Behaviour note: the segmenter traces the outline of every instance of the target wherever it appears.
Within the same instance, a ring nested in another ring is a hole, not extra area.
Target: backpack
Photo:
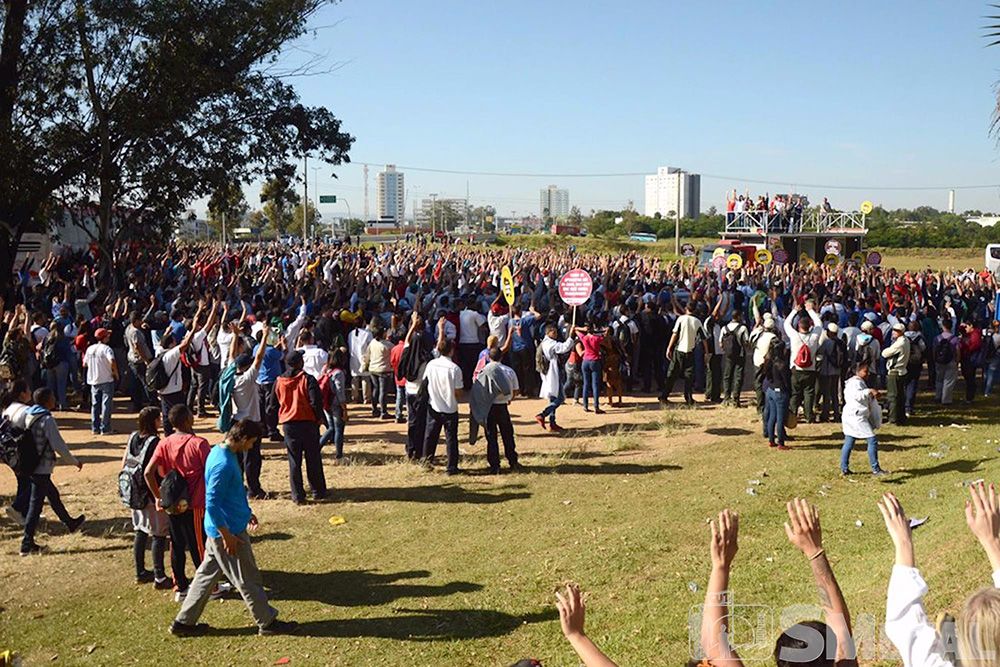
[[[137,431],[132,436],[127,446],[125,462],[118,476],[118,495],[124,506],[134,510],[141,510],[147,506],[151,496],[144,477],[144,466],[150,447],[155,445],[158,441],[157,436],[153,435],[148,436],[143,443],[138,455],[131,455],[133,439],[140,437]]]
[[[173,371],[169,375],[166,371],[164,359],[166,351],[153,358],[147,367],[145,377],[145,381],[148,389],[153,392],[159,391],[165,388],[169,383],[173,376],[177,371],[180,363],[176,364]]]
[[[732,360],[738,359],[741,355],[742,351],[742,346],[737,338],[736,331],[726,326],[723,330],[721,338],[721,347],[724,358]]]
[[[980,346],[973,358],[973,362],[976,367],[983,367],[987,366],[995,355],[995,346],[991,334],[987,332],[982,336]]]
[[[941,339],[935,344],[934,353],[935,364],[946,365],[950,363],[954,360],[954,348],[949,337],[949,339]]]
[[[41,364],[44,369],[52,369],[59,365],[59,361],[57,347],[57,340],[55,336],[51,336],[44,341],[41,358]]]
[[[20,364],[18,363],[17,354],[13,346],[6,346],[0,353],[0,380],[13,380],[20,375]]]
[[[837,337],[832,339],[833,343],[832,350],[829,360],[829,364],[834,368],[843,370],[846,366],[847,357],[846,344],[842,338]]]
[[[618,347],[622,355],[627,360],[631,358],[633,350],[633,341],[631,332],[629,326],[632,320],[628,320],[625,322],[618,321],[614,330],[614,340]]]
[[[160,484],[160,504],[164,512],[173,515],[182,514],[190,508],[190,491],[185,477],[177,469],[170,469]],[[194,436],[192,434],[181,446],[182,450]]]
[[[800,368],[807,368],[813,365],[812,352],[805,340],[803,339],[800,347],[796,355],[794,362],[795,365]]]
[[[190,346],[185,350],[181,352],[180,360],[183,365],[189,368],[195,368],[199,366],[199,361],[201,357],[201,354],[204,348],[204,342],[202,347],[195,351]]]
[[[538,345],[536,348],[535,357],[535,370],[544,377],[548,374],[550,366],[550,360],[544,353],[542,345]]]
[[[15,425],[9,417],[3,417],[0,421],[0,459],[5,463],[18,475],[23,476],[32,474],[40,463],[41,457],[33,435],[30,429],[23,429]]]

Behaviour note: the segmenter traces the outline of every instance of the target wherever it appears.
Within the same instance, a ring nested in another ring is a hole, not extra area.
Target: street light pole
[[[436,201],[437,193],[431,193],[430,195],[432,200],[431,223],[431,235],[433,240],[435,234],[436,216]]]
[[[308,188],[308,156],[304,155],[304,185],[303,208],[303,243],[307,242],[308,238],[308,211],[309,207]]]

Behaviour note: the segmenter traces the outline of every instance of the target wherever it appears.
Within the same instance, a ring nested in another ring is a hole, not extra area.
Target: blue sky
[[[797,187],[816,199],[827,193],[836,207],[851,208],[866,198],[888,206],[947,205],[947,190],[877,190],[868,188],[1000,184],[1000,151],[988,132],[994,102],[993,85],[1000,76],[1000,47],[987,48],[982,29],[989,6],[979,0],[795,2],[563,1],[507,2],[346,0],[315,16],[316,34],[302,39],[283,56],[289,64],[303,59],[306,50],[324,56],[320,68],[336,66],[331,73],[294,79],[305,103],[329,107],[357,139],[350,156],[356,161],[446,169],[539,174],[649,172],[664,164],[702,173],[702,209],[723,204],[726,188],[781,192],[796,184],[864,186],[856,190]],[[415,196],[464,196],[467,182],[474,203],[495,203],[502,214],[537,212],[539,188],[553,182],[570,190],[570,201],[584,210],[623,207],[630,199],[642,210],[643,177],[569,178],[444,175],[408,170],[408,211]],[[320,171],[319,190],[345,198],[356,216],[362,209],[361,165],[337,167],[338,181]],[[957,209],[1000,210],[1000,188],[957,191]],[[322,206],[323,215],[342,215],[346,206]],[[370,169],[370,204],[373,217],[375,171]],[[745,178],[776,182],[770,185],[746,183]]]

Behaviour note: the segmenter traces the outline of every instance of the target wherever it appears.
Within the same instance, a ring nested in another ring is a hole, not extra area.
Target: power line
[[[786,186],[794,183],[795,187],[831,190],[893,191],[967,190],[1000,188],[1000,184],[917,186],[884,186],[801,183],[794,179],[771,180],[748,178],[699,172],[693,172],[704,178],[740,183]],[[649,172],[569,173],[497,172],[493,171],[446,169],[397,165],[397,169],[419,172],[472,176],[539,178],[609,178],[646,176]],[[386,163],[358,162],[351,163],[363,166],[379,167]]]

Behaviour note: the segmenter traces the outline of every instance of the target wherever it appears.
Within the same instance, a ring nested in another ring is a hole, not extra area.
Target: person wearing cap
[[[881,356],[887,361],[887,397],[889,405],[889,418],[895,425],[901,425],[906,422],[905,407],[905,392],[904,388],[910,356],[911,348],[910,342],[905,335],[906,328],[901,321],[896,321],[892,326],[892,342],[887,348],[883,350]]]
[[[111,434],[111,412],[115,386],[119,378],[117,365],[113,351],[107,344],[111,336],[110,330],[100,327],[95,333],[95,342],[88,347],[83,357],[83,364],[87,373],[87,383],[90,387],[91,395],[91,428],[93,434]]]
[[[323,403],[322,394],[316,379],[304,372],[304,362],[301,352],[293,351],[284,358],[287,369],[276,381],[274,390],[278,405],[278,422],[282,425],[288,457],[292,501],[299,505],[306,503],[302,472],[302,461],[304,456],[313,499],[319,501],[326,497],[327,489],[321,458],[319,427],[323,414]]]
[[[833,421],[840,421],[840,383],[847,361],[846,343],[837,324],[830,321],[826,326],[826,336],[819,349],[818,372],[818,385],[819,399],[822,404],[819,418],[820,422]]]

